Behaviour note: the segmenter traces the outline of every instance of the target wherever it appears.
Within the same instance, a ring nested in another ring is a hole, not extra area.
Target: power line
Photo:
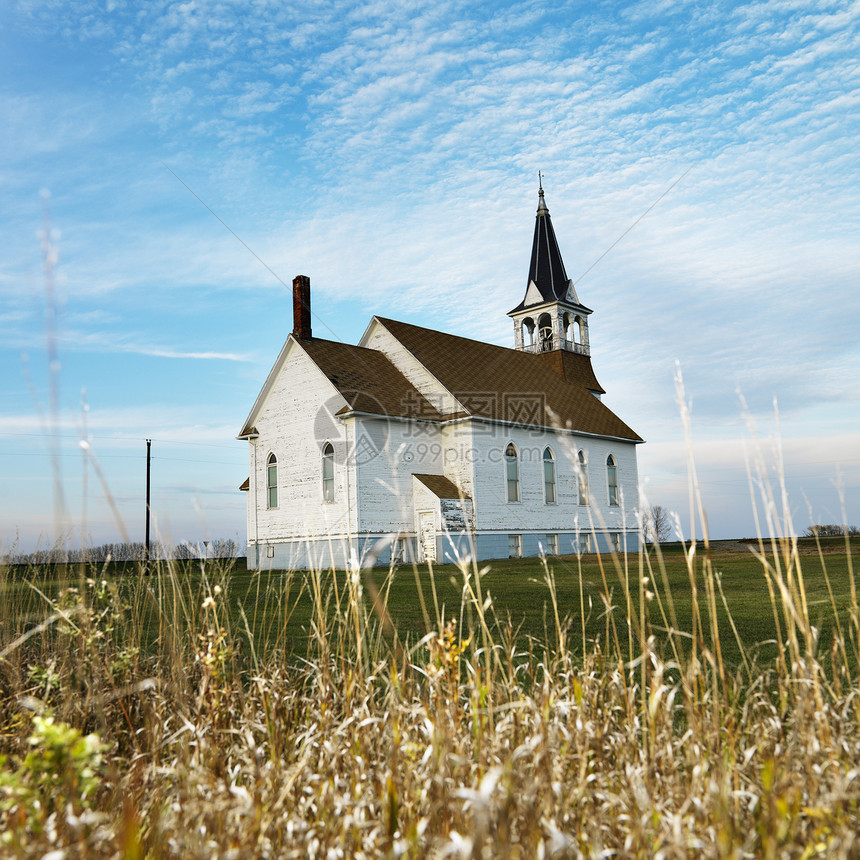
[[[579,283],[611,250],[664,198],[692,169],[691,165],[622,233],[585,271],[579,277],[575,283]]]
[[[282,280],[280,276],[222,219],[197,193],[166,164],[162,160],[162,165],[211,213],[228,231],[233,237],[239,241],[266,270],[283,286],[289,290],[293,288]],[[311,307],[310,311],[313,317],[326,328],[336,341],[343,342],[325,321]]]

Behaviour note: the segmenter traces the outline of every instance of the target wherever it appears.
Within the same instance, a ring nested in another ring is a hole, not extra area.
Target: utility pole
[[[145,530],[144,561],[144,575],[148,575],[149,571],[150,551],[150,504],[151,500],[150,487],[151,440],[147,438],[146,443],[147,450],[146,467],[146,507]]]

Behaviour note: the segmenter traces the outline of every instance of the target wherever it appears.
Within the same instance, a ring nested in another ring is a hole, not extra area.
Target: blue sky
[[[0,547],[50,543],[59,529],[100,542],[118,537],[119,526],[93,465],[95,460],[129,537],[142,537],[145,438],[153,438],[153,507],[161,533],[173,540],[244,536],[245,445],[234,440],[292,324],[290,295],[283,285],[299,272],[312,277],[316,334],[355,343],[374,312],[500,344],[513,343],[508,311],[523,298],[540,169],[557,236],[580,297],[591,309],[592,358],[609,405],[648,441],[640,450],[640,474],[650,501],[676,510],[688,535],[687,451],[674,380],[679,364],[691,410],[693,449],[714,537],[754,534],[745,458],[777,463],[777,437],[795,525],[843,520],[860,525],[860,21],[858,2],[763,2],[743,4],[639,3],[285,2],[7,0],[0,12],[0,358]],[[50,217],[58,357],[56,409],[52,409],[49,300],[39,232]],[[607,255],[591,266],[681,176],[679,181]],[[252,250],[252,254],[199,202],[203,200]],[[57,476],[62,482],[65,513],[55,506]]]

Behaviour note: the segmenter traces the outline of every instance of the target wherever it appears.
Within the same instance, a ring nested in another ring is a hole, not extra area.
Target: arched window
[[[609,506],[617,506],[619,503],[617,475],[617,468],[616,461],[611,453],[607,458],[606,463],[607,471],[608,493]]]
[[[334,502],[334,449],[332,443],[326,443],[322,450],[322,475],[323,497],[324,502],[329,503]]]
[[[564,312],[562,319],[564,331],[564,337],[568,342],[573,341],[574,336],[573,331],[572,319],[570,313]]]
[[[547,313],[543,313],[538,320],[539,337],[540,347],[541,351],[551,351],[553,348],[553,334],[552,317]]]
[[[267,462],[267,505],[270,510],[278,507],[278,489],[277,466],[277,459],[274,453],[270,453]]]
[[[578,464],[577,475],[579,502],[580,505],[589,505],[589,493],[587,467],[587,461],[584,451],[579,450],[577,460]]]
[[[543,453],[544,487],[546,504],[556,504],[556,472],[554,456],[551,449],[548,446]]]
[[[510,443],[505,450],[505,462],[506,476],[507,498],[507,502],[516,502],[520,501],[518,452],[513,443]]]
[[[528,337],[528,346],[534,346],[535,324],[532,319],[527,317],[523,321],[523,327],[527,333]],[[524,342],[525,344],[525,337]]]
[[[576,343],[583,344],[583,333],[584,325],[582,317],[578,316],[574,319],[573,335],[573,339]]]

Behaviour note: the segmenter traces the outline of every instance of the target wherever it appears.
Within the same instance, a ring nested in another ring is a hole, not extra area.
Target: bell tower
[[[587,317],[593,312],[580,302],[572,282],[567,275],[546,204],[541,180],[539,184],[539,201],[526,291],[522,302],[508,314],[514,321],[515,349],[535,353],[542,353],[563,350],[586,356],[590,355]]]

